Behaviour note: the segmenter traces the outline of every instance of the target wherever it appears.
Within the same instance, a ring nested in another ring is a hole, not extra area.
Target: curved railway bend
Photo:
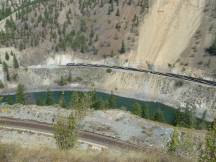
[[[80,63],[80,64],[69,63],[65,66],[75,67],[79,67],[96,68],[103,68],[117,70],[122,70],[135,72],[148,73],[156,75],[168,77],[178,79],[184,80],[207,85],[216,87],[216,81],[207,80],[202,78],[197,78],[189,76],[177,74],[171,73],[164,73],[155,71],[140,69],[135,68],[131,67],[113,66],[106,65],[90,64],[84,64]]]
[[[92,143],[96,145],[102,146],[104,148],[117,148],[131,150],[138,150],[143,151],[147,149],[149,149],[148,148],[134,144],[112,137],[87,131],[82,130],[78,130],[78,135],[79,139],[83,141],[87,141],[87,143]],[[49,135],[53,135],[53,133],[52,124],[43,123],[41,122],[28,120],[24,120],[12,118],[4,117],[0,117],[0,127],[2,126],[3,130],[5,126],[5,128],[18,129],[23,130],[36,132],[45,134]]]

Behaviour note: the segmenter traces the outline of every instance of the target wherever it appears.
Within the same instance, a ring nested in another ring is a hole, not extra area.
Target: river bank
[[[113,70],[109,72],[105,69],[78,67],[54,67],[50,68],[30,68],[24,69],[22,68],[11,72],[17,74],[17,80],[8,82],[5,84],[5,88],[0,90],[0,94],[5,95],[14,93],[17,85],[19,83],[24,85],[27,92],[38,92],[46,90],[48,88],[53,91],[73,90],[84,91],[95,89],[96,91],[110,94],[111,92],[116,95],[129,98],[137,99],[143,101],[159,102],[177,109],[182,108],[194,108],[196,111],[196,116],[202,119],[203,113],[207,114],[208,121],[212,121],[216,116],[216,88],[186,81],[170,78],[163,76],[156,76],[152,74],[146,73],[119,71]],[[61,86],[58,84],[62,77],[66,81],[65,85]],[[71,82],[67,81],[69,76],[71,76]]]

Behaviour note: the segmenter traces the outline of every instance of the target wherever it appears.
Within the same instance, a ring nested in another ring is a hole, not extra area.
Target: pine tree
[[[16,57],[14,53],[13,58],[13,66],[15,69],[19,68],[19,65]]]
[[[3,70],[5,73],[7,81],[10,81],[10,77],[7,63],[5,62],[3,62]]]
[[[68,77],[68,82],[70,83],[72,80],[72,75],[70,70]]]
[[[146,119],[150,119],[150,113],[148,108],[146,107],[144,107],[142,113],[142,117]]]
[[[25,104],[25,99],[24,90],[24,86],[20,84],[17,86],[16,95],[16,103]]]
[[[70,106],[72,107],[76,114],[76,116],[78,119],[79,120],[83,118],[86,114],[87,110],[93,107],[95,103],[93,94],[90,92],[82,93],[84,92],[73,92],[73,93]]]
[[[8,62],[9,58],[9,55],[7,51],[5,54],[5,58]]]
[[[59,104],[62,108],[66,108],[66,105],[64,96],[64,92],[62,92],[59,100]]]
[[[141,117],[142,115],[142,109],[140,104],[136,102],[133,106],[132,108],[132,112],[133,114]]]
[[[115,97],[112,91],[110,97],[109,95],[108,104],[109,108],[115,108],[116,104],[116,95]]]
[[[65,81],[63,77],[64,76],[61,76],[59,84],[60,86],[64,86],[65,85]]]
[[[116,14],[116,16],[120,16],[120,12],[118,7]]]
[[[97,97],[95,89],[91,92],[91,101],[92,99],[91,103],[91,105],[92,103],[91,108],[95,108],[95,104],[97,101],[98,100]]]
[[[122,41],[121,50],[120,48],[120,53],[123,54],[126,52],[125,45],[124,41]]]
[[[164,122],[165,121],[163,112],[160,110],[159,110],[155,113],[154,118],[155,121]]]
[[[84,106],[83,107],[84,103],[84,102],[82,98],[83,98],[83,93],[79,92],[74,92],[72,96],[72,104],[71,102],[72,107],[75,112],[77,120],[78,120],[82,119],[85,113]]]
[[[45,99],[45,105],[49,106],[52,105],[53,105],[52,93],[51,93],[49,89],[47,91],[46,101]]]

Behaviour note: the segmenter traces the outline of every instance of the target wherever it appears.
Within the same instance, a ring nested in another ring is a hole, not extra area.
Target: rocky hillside
[[[13,50],[19,59],[21,65],[61,64],[65,64],[69,62],[88,62],[97,61],[97,63],[118,64],[128,66],[128,65],[160,71],[170,71],[200,77],[208,77],[215,78],[216,68],[214,63],[216,59],[214,42],[216,30],[215,11],[216,5],[215,1],[195,0],[150,0],[81,0],[77,1],[73,0],[12,0],[8,1],[2,0],[0,4],[0,13],[2,13],[0,19],[0,47],[1,60],[7,62],[4,57],[5,53]]]
[[[133,64],[141,65],[152,70],[163,71],[169,71],[181,73],[198,77],[204,77],[203,73],[215,79],[215,72],[216,68],[214,64],[216,57],[209,53],[207,49],[211,46],[215,36],[215,19],[216,17],[215,12],[216,6],[215,1],[195,0],[165,0],[167,1],[153,0],[149,12],[144,19],[143,25],[141,25],[140,30],[138,46],[135,56],[130,59]]]
[[[1,47],[14,47],[18,50],[30,55],[29,57],[33,56],[43,55],[42,58],[52,52],[56,53],[63,52],[72,52],[87,55],[95,55],[95,58],[100,58],[111,57],[125,53],[131,49],[135,49],[138,36],[138,27],[144,16],[147,11],[148,5],[148,0],[126,0],[122,1],[116,0],[81,0],[77,1],[71,0],[35,0],[34,3],[30,1],[21,3],[19,8],[12,16],[8,17],[5,23],[0,34],[0,42]],[[39,64],[43,59],[36,61],[32,60],[28,64]],[[22,60],[24,65],[28,61],[27,57],[25,60]],[[1,21],[5,21],[3,17]]]

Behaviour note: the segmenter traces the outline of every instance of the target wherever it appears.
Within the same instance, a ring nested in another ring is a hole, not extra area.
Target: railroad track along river
[[[85,141],[108,148],[117,148],[129,150],[138,150],[143,151],[150,148],[148,148],[124,141],[114,137],[108,136],[101,134],[96,133],[83,130],[79,130],[77,131],[78,137],[79,139]],[[24,120],[12,118],[4,117],[0,117],[0,127],[4,129],[4,128],[11,129],[18,129],[23,130],[36,132],[51,136],[53,136],[53,129],[52,124],[44,123],[36,121],[28,120]]]

